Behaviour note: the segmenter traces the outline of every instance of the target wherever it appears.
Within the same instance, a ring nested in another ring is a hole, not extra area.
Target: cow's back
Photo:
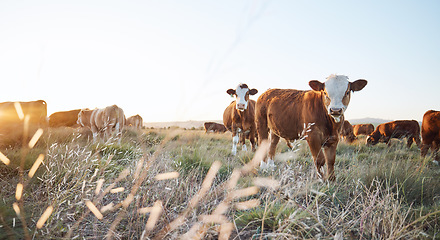
[[[372,133],[375,129],[373,124],[355,124],[357,125],[353,125],[353,132],[355,136],[362,135],[368,135]]]
[[[75,109],[75,110],[56,112],[54,113],[49,116],[49,126],[52,127],[63,127],[61,126],[70,127],[74,127],[78,126],[77,122],[78,118],[78,115],[81,110],[82,109]]]
[[[257,126],[260,124],[267,124],[268,128],[279,136],[289,140],[295,140],[299,138],[304,128],[304,124],[321,122],[328,119],[325,109],[323,107],[321,98],[319,94],[312,91],[303,91],[291,89],[269,89],[258,98],[256,109],[256,116]]]

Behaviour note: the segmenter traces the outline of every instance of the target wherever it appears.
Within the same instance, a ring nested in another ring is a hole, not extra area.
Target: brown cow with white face
[[[231,151],[232,155],[236,155],[237,149],[237,144],[240,142],[244,151],[248,151],[245,144],[245,140],[247,137],[250,141],[252,146],[252,150],[255,150],[256,128],[254,118],[255,120],[255,101],[249,99],[249,95],[254,95],[258,93],[258,89],[251,89],[245,84],[239,84],[236,89],[228,89],[227,93],[232,96],[235,96],[236,100],[230,103],[230,104],[225,110],[223,116],[223,121],[224,125],[228,130],[232,132],[233,142],[232,150]]]
[[[437,155],[440,145],[440,111],[430,110],[424,114],[422,122],[421,133],[422,138],[421,157],[425,157],[429,149],[431,149],[433,155],[433,159],[438,162],[439,161],[438,154]]]
[[[258,98],[256,106],[256,121],[258,134],[260,142],[268,138],[269,132],[271,138],[268,159],[261,162],[260,168],[274,167],[274,159],[276,147],[280,138],[284,138],[288,141],[292,141],[304,137],[307,141],[312,154],[318,175],[322,177],[321,167],[327,164],[327,178],[331,180],[335,179],[334,172],[334,168],[336,149],[339,139],[339,132],[344,121],[344,113],[348,106],[352,92],[361,90],[366,86],[367,81],[361,79],[353,82],[349,82],[348,77],[341,75],[330,75],[324,83],[314,80],[308,82],[313,91],[305,91],[290,89],[269,89]],[[304,132],[307,136],[302,136]]]
[[[372,132],[374,131],[374,125],[372,124],[355,124],[357,125],[353,125],[353,132],[355,136],[362,135],[367,135],[367,136]]]

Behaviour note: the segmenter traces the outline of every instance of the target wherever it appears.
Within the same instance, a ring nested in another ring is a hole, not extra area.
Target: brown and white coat
[[[368,82],[365,80],[359,80],[352,82],[348,82],[348,77],[340,75],[330,75],[324,83],[314,80],[308,82],[313,91],[305,91],[290,89],[269,89],[258,98],[256,106],[256,121],[258,134],[260,142],[270,137],[270,147],[267,161],[261,161],[260,168],[274,167],[274,159],[276,147],[281,137],[289,141],[293,141],[305,136],[312,154],[318,175],[322,177],[321,167],[327,164],[327,178],[334,180],[334,168],[336,149],[339,139],[339,133],[344,121],[344,113],[350,101],[351,92],[363,89]]]

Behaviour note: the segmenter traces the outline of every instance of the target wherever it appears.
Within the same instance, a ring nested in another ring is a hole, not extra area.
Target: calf
[[[353,125],[353,133],[355,136],[362,135],[367,135],[367,136],[372,132],[374,131],[374,125],[372,124],[355,124],[357,125]]]
[[[422,138],[421,155],[424,158],[430,148],[433,154],[433,158],[437,161],[439,161],[437,153],[440,146],[440,111],[429,110],[424,114],[422,122],[421,133]]]
[[[366,138],[367,145],[374,145],[380,142],[384,142],[390,145],[391,138],[407,138],[407,147],[410,148],[414,140],[419,147],[420,145],[420,127],[418,122],[414,120],[398,120],[378,125],[374,131],[368,135],[367,140]]]
[[[349,103],[352,92],[362,90],[366,85],[368,81],[362,79],[352,82],[348,82],[348,77],[340,75],[330,75],[324,83],[316,80],[309,81],[309,84],[313,91],[303,91],[291,89],[269,89],[258,98],[256,106],[256,121],[258,134],[260,142],[268,138],[270,131],[270,147],[268,155],[268,159],[263,160],[260,165],[260,168],[274,167],[273,159],[275,154],[276,147],[280,137],[284,138],[288,141],[292,141],[304,137],[307,141],[312,154],[317,172],[320,177],[324,177],[320,169],[327,163],[327,178],[334,181],[334,168],[336,149],[339,139],[339,132],[344,121],[344,113]]]
[[[235,96],[236,100],[230,103],[230,104],[225,110],[223,116],[223,122],[226,129],[232,132],[233,142],[232,150],[231,151],[232,155],[236,155],[237,148],[237,144],[240,142],[242,144],[242,148],[245,152],[247,149],[245,144],[245,140],[247,137],[250,141],[252,146],[252,150],[255,150],[256,128],[254,118],[255,120],[255,101],[249,99],[249,96],[258,93],[257,89],[251,89],[245,84],[239,84],[236,89],[228,89],[227,93],[232,96]]]
[[[141,116],[139,115],[136,115],[132,116],[126,119],[126,125],[129,126],[133,127],[137,129],[141,129],[143,125],[143,120]]]
[[[205,133],[209,133],[207,132],[211,131],[215,133],[223,133],[227,131],[226,127],[222,124],[217,123],[213,122],[205,122],[204,125]]]
[[[341,129],[340,136],[348,142],[351,143],[356,140],[356,136],[353,133],[353,127],[350,123],[349,121],[345,120],[343,125]]]

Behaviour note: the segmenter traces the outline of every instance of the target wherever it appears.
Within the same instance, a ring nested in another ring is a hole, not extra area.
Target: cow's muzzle
[[[330,108],[330,115],[337,117],[341,116],[343,113],[343,109],[341,108]]]
[[[245,109],[245,104],[239,103],[237,103],[236,106],[237,109],[241,111],[244,111]]]

